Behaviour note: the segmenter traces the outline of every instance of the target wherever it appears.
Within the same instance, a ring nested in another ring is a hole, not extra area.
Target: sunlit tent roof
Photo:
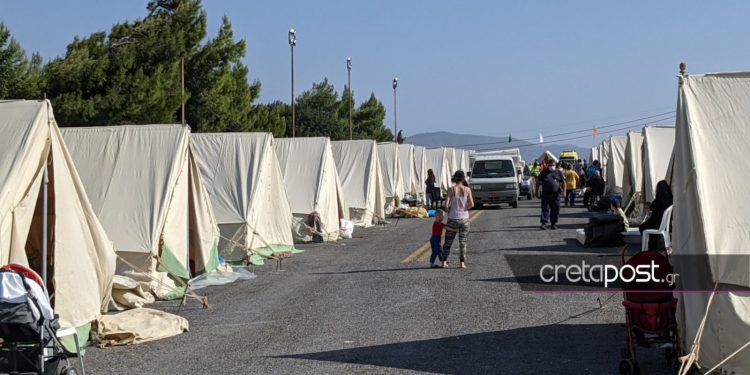
[[[750,137],[750,73],[692,75],[679,78],[673,172],[674,213],[672,243],[679,290],[696,291],[712,291],[716,285],[717,290],[709,309],[708,303],[711,293],[679,293],[678,320],[684,350],[689,350],[708,308],[697,360],[701,366],[711,368],[746,344],[750,335],[750,272],[748,268],[750,236],[750,185],[743,183],[736,170],[745,158]],[[721,366],[721,373],[750,374],[750,351],[742,350]]]
[[[439,187],[446,192],[449,188],[451,183],[451,174],[449,168],[447,152],[446,148],[425,149],[425,162],[427,170],[432,169],[436,179],[436,187]],[[427,173],[425,173],[425,181],[427,178]]]
[[[378,156],[380,163],[380,167],[383,178],[384,191],[388,206],[393,204],[395,199],[402,199],[404,196],[404,189],[401,180],[401,165],[399,158],[398,145],[393,142],[378,143]]]
[[[426,189],[425,183],[427,171],[426,164],[425,152],[426,148],[423,146],[414,146],[414,155],[417,175],[418,187],[418,191],[421,197],[423,197],[425,193]]]
[[[551,161],[559,162],[559,160],[553,153],[548,150],[545,151],[545,152],[540,155],[537,159],[537,162],[542,163],[547,163]]]
[[[270,133],[227,133],[213,134],[199,133],[193,135],[193,148],[197,158],[203,182],[209,194],[221,235],[219,250],[223,258],[232,261],[250,259],[252,263],[262,263],[264,259],[276,253],[292,252],[293,247],[291,210],[274,146],[274,136]]]
[[[171,298],[179,296],[178,290],[166,286],[177,286],[168,274],[185,279],[199,273],[212,271],[218,264],[218,248],[219,232],[208,195],[203,184],[191,146],[190,130],[188,126],[174,125],[124,125],[120,126],[65,128],[62,132],[94,210],[111,240],[122,262],[118,262],[118,271],[133,271],[146,274],[159,281],[152,281],[152,289],[159,298]]]
[[[309,240],[311,235],[302,222],[306,221],[308,215],[313,212],[317,212],[320,216],[323,236],[326,241],[333,241],[339,238],[340,218],[348,218],[348,213],[330,144],[329,137],[311,137],[309,138],[284,138],[276,139],[275,147],[295,222],[294,229],[295,240]]]
[[[637,193],[642,193],[643,172],[642,163],[642,155],[643,137],[641,132],[628,132],[625,152],[625,166],[623,182],[623,192],[626,200],[623,202],[626,202]]]
[[[414,146],[409,144],[400,144],[398,147],[398,154],[401,171],[401,178],[402,188],[405,194],[409,194],[410,196],[415,197],[416,193],[420,191],[419,186],[418,178],[416,170],[416,164],[414,156]]]
[[[0,261],[3,265],[13,263],[26,265],[42,274],[42,228],[41,215],[34,216],[36,208],[41,211],[44,168],[46,162],[49,168],[48,205],[48,253],[52,259],[49,269],[51,293],[54,293],[54,307],[63,326],[78,327],[95,320],[108,305],[115,268],[115,254],[107,236],[93,212],[73,162],[57,127],[50,103],[46,101],[0,101],[0,201]]]
[[[609,154],[610,144],[608,139],[602,142],[598,148],[599,154],[600,167],[603,169],[601,175],[606,182],[607,176],[607,163],[609,158]]]
[[[607,150],[608,154],[607,157],[606,172],[607,176],[606,181],[606,192],[616,194],[623,194],[623,186],[625,166],[625,151],[627,143],[627,136],[612,136],[607,143],[609,146]]]
[[[349,141],[331,141],[331,146],[344,196],[348,206],[350,219],[356,224],[362,226],[368,226],[378,222],[385,217],[384,209],[385,199],[378,155],[378,148],[374,140],[353,140]]]
[[[588,161],[586,161],[590,164],[593,163],[594,160],[598,160],[599,156],[598,158],[599,151],[598,153],[598,147],[593,147],[595,148],[591,148],[591,149]]]
[[[665,179],[668,166],[673,153],[675,138],[675,127],[653,126],[643,128],[643,180],[644,200],[649,203],[655,199],[656,186],[658,182]]]

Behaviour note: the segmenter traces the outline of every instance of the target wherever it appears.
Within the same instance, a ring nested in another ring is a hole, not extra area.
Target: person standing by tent
[[[436,183],[436,178],[432,169],[428,169],[427,172],[428,177],[425,181],[426,190],[425,194],[427,201],[427,206],[430,207],[435,208],[434,205],[437,200],[434,196],[435,185]]]
[[[576,196],[576,189],[578,185],[579,181],[579,176],[577,172],[573,170],[572,165],[568,164],[564,173],[565,181],[565,188],[566,192],[565,197],[565,206],[573,207]]]
[[[555,161],[551,160],[546,168],[540,175],[540,179],[542,187],[541,218],[541,225],[539,229],[546,230],[546,224],[549,221],[553,230],[557,229],[557,225],[561,202],[561,196],[565,195],[566,191],[565,184],[565,179],[561,171],[557,170]]]
[[[466,268],[465,262],[466,258],[468,233],[469,231],[469,211],[474,205],[472,193],[466,181],[465,175],[463,171],[459,170],[453,176],[452,181],[456,184],[449,190],[446,204],[448,211],[448,218],[442,256],[441,258],[442,262],[441,267],[447,267],[447,260],[450,254],[450,249],[457,233],[459,238],[460,260],[459,268]]]
[[[592,178],[597,171],[601,172],[600,162],[598,160],[594,160],[588,167],[586,171],[587,179],[588,180],[592,179]]]

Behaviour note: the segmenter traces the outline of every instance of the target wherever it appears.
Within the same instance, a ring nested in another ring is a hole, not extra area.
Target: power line
[[[675,113],[675,110],[662,113],[627,121],[609,124],[601,126],[595,126],[591,128],[560,133],[549,135],[544,135],[544,137],[550,138],[554,138],[554,137],[592,131],[593,128],[602,129],[629,124],[635,122],[647,120],[666,115]],[[472,144],[456,145],[452,145],[447,147],[469,147],[511,143],[519,141],[533,141],[539,139],[535,137],[536,138],[529,138],[513,140],[511,142],[503,141],[492,142]],[[658,119],[651,122],[662,121],[667,119]],[[554,140],[554,142],[565,141],[563,140]],[[518,146],[523,148],[524,145]]]
[[[607,131],[601,132],[598,134],[609,134],[618,132],[623,130],[627,130],[640,127],[646,126],[649,124],[640,124],[632,125],[616,129],[612,129]],[[586,135],[582,136],[579,136],[562,139],[555,140],[554,142],[561,142],[591,137],[591,135]],[[518,148],[529,147],[543,145],[544,143],[535,143],[523,145],[518,145],[514,147]],[[673,119],[676,117],[674,115],[669,117],[663,118],[655,120],[651,123]],[[477,151],[486,151],[495,150],[495,148],[488,148],[484,149],[476,150]]]

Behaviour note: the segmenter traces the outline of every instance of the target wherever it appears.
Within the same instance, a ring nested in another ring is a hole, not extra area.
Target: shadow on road
[[[336,272],[317,272],[309,273],[312,275],[336,275],[364,273],[385,272],[406,271],[433,270],[428,267],[404,267],[402,268],[381,269],[361,270],[342,271]]]
[[[623,328],[618,324],[590,324],[578,325],[556,324],[550,325],[474,334],[468,334],[442,338],[310,353],[277,356],[273,358],[287,358],[369,365],[441,374],[529,374],[544,373],[567,374],[590,374],[617,373],[621,344],[614,340],[605,340],[596,345],[574,344],[590,342],[594,337],[623,337]]]

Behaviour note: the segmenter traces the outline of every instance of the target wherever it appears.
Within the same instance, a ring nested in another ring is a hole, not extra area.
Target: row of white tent
[[[650,202],[655,198],[656,184],[660,181],[666,179],[668,167],[672,158],[675,141],[675,126],[648,126],[637,132],[630,132],[622,136],[613,136],[603,142],[592,150],[588,161],[599,160],[602,168],[602,177],[605,181],[606,193],[623,195],[624,203],[635,197],[640,197],[637,201]]]
[[[181,297],[187,278],[216,269],[220,256],[230,262],[248,261],[258,263],[279,253],[293,252],[295,240],[308,241],[316,232],[328,240],[338,239],[341,220],[350,218],[362,227],[378,222],[404,198],[422,199],[428,169],[434,169],[438,185],[447,190],[453,170],[468,169],[469,152],[448,148],[427,149],[417,146],[364,140],[331,142],[327,137],[278,139],[267,133],[192,134],[186,125],[131,125],[100,127],[58,128],[49,101],[0,101],[0,206],[0,264],[19,263],[40,271],[45,248],[51,269],[49,286],[54,290],[54,305],[63,325],[77,327],[87,324],[109,308],[114,274],[121,274],[148,281],[155,296],[167,299]],[[47,247],[43,246],[43,207],[47,207]],[[308,218],[313,211],[319,216],[319,229]]]
[[[742,171],[747,164],[745,152],[750,141],[750,73],[719,73],[700,75],[687,75],[679,77],[678,95],[675,127],[649,126],[640,131],[612,137],[592,150],[591,160],[600,160],[605,170],[606,185],[609,192],[622,193],[626,199],[640,193],[645,201],[653,201],[656,183],[661,180],[669,181],[674,197],[671,244],[673,265],[677,274],[678,322],[683,350],[694,353],[691,357],[705,371],[718,366],[722,373],[750,373],[750,283],[750,184],[743,182]]]

